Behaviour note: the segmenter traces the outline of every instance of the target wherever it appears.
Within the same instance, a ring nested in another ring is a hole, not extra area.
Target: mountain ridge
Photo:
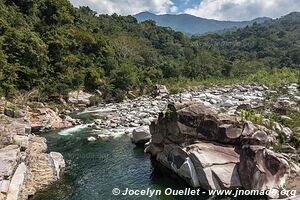
[[[137,22],[142,22],[147,20],[151,20],[156,21],[157,25],[165,27],[169,27],[177,31],[183,32],[189,34],[204,34],[210,32],[216,32],[221,31],[227,29],[231,29],[242,28],[252,24],[256,22],[259,23],[263,23],[271,20],[271,18],[265,17],[260,17],[252,20],[246,21],[227,21],[211,19],[208,19],[187,14],[181,14],[175,15],[171,14],[157,15],[150,12],[142,12],[133,16],[139,21]]]

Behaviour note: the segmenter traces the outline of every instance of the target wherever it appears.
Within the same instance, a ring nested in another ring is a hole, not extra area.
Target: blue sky
[[[234,20],[232,21],[250,20],[255,18],[264,16],[268,17],[277,18],[294,11],[300,11],[300,0],[70,0],[76,6],[87,6],[101,14],[111,14],[116,13],[122,15],[133,15],[145,11],[149,11],[158,14],[167,14],[165,13],[178,14],[185,13],[201,17],[220,20]]]
[[[174,0],[172,1],[174,4],[178,9],[177,13],[184,13],[185,10],[189,8],[192,8],[198,5],[199,5],[201,0]]]

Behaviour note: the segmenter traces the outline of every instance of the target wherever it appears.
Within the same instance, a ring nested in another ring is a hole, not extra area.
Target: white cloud
[[[171,7],[170,8],[170,12],[175,13],[178,11],[178,7],[174,6],[173,6]]]
[[[193,8],[186,9],[184,12],[193,15],[201,17],[222,20],[246,20],[253,19],[259,17],[265,16],[275,18],[279,17],[293,11],[300,11],[300,0],[203,0],[200,4]]]
[[[97,11],[100,14],[111,14],[116,13],[122,15],[136,14],[140,12],[146,11],[150,11],[159,14],[164,14],[170,11],[175,10],[175,8],[173,8],[173,4],[172,0],[71,0],[72,3],[76,6],[88,6],[93,10]]]

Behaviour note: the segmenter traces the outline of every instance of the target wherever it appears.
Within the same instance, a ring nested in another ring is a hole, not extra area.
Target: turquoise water
[[[184,189],[189,186],[175,175],[155,162],[152,162],[149,156],[143,152],[143,148],[137,147],[130,142],[130,138],[126,135],[114,139],[110,141],[101,141],[93,143],[88,143],[86,139],[90,134],[90,129],[82,129],[69,135],[64,136],[59,135],[57,131],[41,134],[47,138],[49,151],[54,151],[61,152],[64,156],[66,163],[66,167],[65,172],[61,180],[50,187],[47,191],[38,194],[30,199],[35,200],[104,200],[125,199],[140,200],[153,199],[170,200],[199,199],[229,199],[225,197],[212,198],[204,195],[200,196],[170,196],[162,195],[150,197],[146,196],[116,196],[112,195],[112,189],[117,188],[124,191],[126,188],[135,189],[145,189],[149,188],[163,191],[167,188],[178,189]]]

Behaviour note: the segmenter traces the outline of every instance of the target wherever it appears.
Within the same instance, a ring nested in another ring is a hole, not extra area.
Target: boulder
[[[157,84],[154,86],[154,90],[153,92],[154,96],[156,96],[165,97],[169,95],[169,92],[166,86],[165,85],[161,85]]]
[[[11,180],[8,191],[7,195],[6,200],[14,200],[21,199],[20,197],[22,193],[22,188],[25,180],[27,168],[24,162],[22,162],[18,167],[15,172]]]
[[[283,127],[282,130],[283,135],[284,134],[288,141],[289,141],[293,133],[293,132],[290,128],[286,127]]]
[[[179,147],[181,146],[171,144],[165,145],[163,151],[157,153],[157,160],[165,166],[177,174],[194,187],[201,187],[208,190],[213,189],[232,189],[236,188],[241,187],[241,184],[239,178],[237,165],[239,161],[239,155],[230,147],[222,147],[208,143],[199,143],[194,145],[190,145],[184,148]]]
[[[72,125],[71,121],[63,120],[56,112],[49,108],[38,108],[30,112],[29,113],[29,119],[31,127],[33,132],[36,132],[49,129],[55,129],[71,127]]]
[[[274,132],[261,125],[256,125],[248,121],[238,121],[236,117],[225,113],[219,113],[216,110],[201,103],[189,102],[177,104],[170,103],[164,111],[160,113],[158,119],[152,122],[150,126],[151,139],[145,150],[146,153],[150,153],[159,162],[177,174],[193,187],[200,187],[207,190],[234,189],[241,188],[263,190],[275,189],[282,188],[289,170],[289,165],[284,157],[271,151],[266,149],[267,145],[274,142]]]
[[[186,147],[186,148],[191,159],[194,164],[200,183],[201,187],[208,190],[213,189],[233,189],[241,187],[238,171],[239,155],[235,152],[233,147],[227,146],[221,146],[210,143],[199,143],[192,145]]]
[[[7,178],[11,178],[17,166],[18,162],[20,158],[20,150],[18,146],[16,145],[9,145],[4,148],[0,149],[0,180],[4,178],[9,179]]]
[[[64,163],[62,155],[58,153],[52,152],[49,154],[45,153],[47,150],[46,138],[35,136],[30,139],[29,143],[29,147],[26,151],[27,155],[26,159],[27,169],[26,181],[24,187],[22,194],[25,199],[33,195],[37,192],[45,190],[49,186],[60,178],[59,174],[60,175],[64,167]]]
[[[97,139],[96,138],[91,136],[92,137],[88,137],[87,140],[89,142],[95,142]]]
[[[149,153],[150,154],[154,157],[156,157],[158,153],[162,152],[164,150],[162,145],[160,146],[154,144],[150,142],[149,143],[146,147],[144,151],[145,153]]]
[[[74,91],[69,93],[68,96],[68,102],[72,104],[82,104],[86,106],[90,105],[91,103],[91,99],[94,95],[84,92],[81,90],[79,91]]]
[[[1,134],[0,141],[0,199],[11,199],[15,200],[20,199],[25,199],[39,191],[43,190],[55,181],[59,179],[62,171],[64,167],[64,163],[62,155],[58,153],[51,152],[51,154],[45,153],[47,150],[46,139],[41,137],[37,137],[32,134],[30,125],[26,118],[12,118],[5,115],[2,115],[0,119],[0,130]],[[47,108],[42,108],[41,110],[37,109],[36,114],[31,113],[31,117],[38,117],[33,122],[39,123],[43,126],[49,124],[55,125],[56,120],[59,120],[58,115],[52,115],[53,111],[48,112]]]
[[[29,136],[15,135],[14,137],[14,141],[21,149],[22,150],[24,151],[25,150],[28,148],[29,140]]]
[[[222,113],[218,113],[210,107],[208,107],[201,103],[191,103],[175,104],[169,104],[167,109],[163,112],[159,114],[158,120],[154,122],[150,125],[150,131],[152,135],[152,143],[161,143],[165,138],[175,143],[179,144],[188,138],[198,139],[211,141],[215,141],[221,143],[230,144],[234,144],[240,141],[240,137],[246,134],[250,135],[254,134],[255,129],[250,129],[250,127],[247,131],[244,127],[244,122],[238,122],[235,117],[227,114]]]
[[[50,152],[50,156],[52,159],[54,163],[56,174],[58,179],[59,179],[64,170],[66,165],[65,166],[65,162],[62,154],[57,152]]]
[[[1,180],[0,183],[0,193],[7,194],[7,193],[9,189],[10,181],[8,180]]]
[[[6,102],[4,98],[2,97],[0,97],[0,113],[1,115],[5,113],[5,106],[6,108],[5,102]]]
[[[132,142],[136,144],[144,144],[148,142],[150,140],[151,136],[149,128],[149,126],[143,126],[136,128],[133,130],[132,137]]]
[[[5,108],[4,110],[4,114],[9,117],[14,118],[23,118],[27,116],[27,111],[25,110],[19,109],[9,108]]]
[[[200,186],[198,177],[197,176],[195,168],[193,164],[186,151],[185,150],[180,148],[179,146],[170,144],[171,145],[165,145],[163,151],[158,153],[157,156],[157,160],[162,164],[177,174],[186,181],[192,186],[194,187],[198,187]]]
[[[242,185],[246,189],[253,190],[257,189],[258,190],[265,190],[272,189],[283,188],[285,184],[285,181],[290,171],[288,162],[285,157],[284,157],[279,154],[273,152],[273,151],[269,150],[262,146],[250,145],[245,145],[242,149],[240,156],[239,172]]]

